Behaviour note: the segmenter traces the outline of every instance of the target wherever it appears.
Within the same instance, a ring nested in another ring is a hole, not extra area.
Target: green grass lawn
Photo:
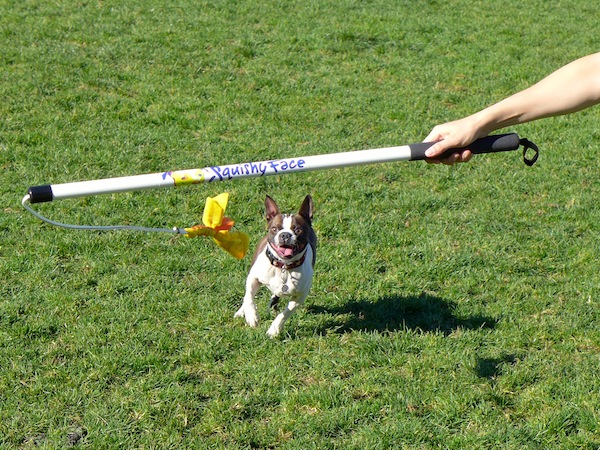
[[[280,339],[268,340],[268,293],[259,294],[260,327],[252,330],[232,316],[241,303],[250,258],[238,262],[207,240],[179,238],[164,234],[71,231],[45,225],[19,206],[29,186],[405,144],[420,141],[435,124],[459,118],[527,86],[571,60],[599,50],[598,7],[588,1],[303,1],[28,1],[0,0],[0,272],[0,447],[5,448],[77,448],[378,449],[600,449],[600,239],[599,108],[508,129],[537,142],[543,153],[534,168],[525,167],[517,153],[484,155],[456,167],[399,163],[59,201],[35,206],[52,219],[76,224],[128,224],[155,227],[189,226],[200,222],[205,197],[230,191],[229,214],[255,245],[264,231],[263,200],[269,193],[285,209],[296,210],[306,194],[313,195],[320,246],[313,289],[304,308],[289,321]]]

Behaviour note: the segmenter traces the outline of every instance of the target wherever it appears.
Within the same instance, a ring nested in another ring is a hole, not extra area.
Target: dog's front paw
[[[267,334],[270,338],[274,338],[278,336],[280,332],[279,330],[275,328],[271,325],[267,332]]]
[[[243,317],[248,325],[251,327],[257,327],[259,323],[259,318],[256,311],[256,308],[252,306],[243,306],[235,313],[234,317]]]
[[[269,328],[267,332],[267,334],[270,338],[274,338],[278,336],[282,330],[283,328],[283,323],[278,316],[273,322]]]

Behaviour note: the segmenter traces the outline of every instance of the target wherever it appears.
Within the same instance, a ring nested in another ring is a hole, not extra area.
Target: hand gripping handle
[[[493,135],[478,139],[469,145],[461,148],[449,149],[435,159],[442,159],[448,157],[454,153],[469,150],[474,154],[492,153],[517,150],[523,142],[516,133],[507,134]],[[411,160],[423,160],[428,158],[425,155],[426,150],[435,144],[435,142],[425,142],[425,143],[410,144],[411,154]]]

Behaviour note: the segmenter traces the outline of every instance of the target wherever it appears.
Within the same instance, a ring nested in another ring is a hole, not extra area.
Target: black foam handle
[[[478,139],[469,145],[461,148],[450,149],[435,158],[442,159],[448,157],[454,153],[469,150],[474,154],[491,153],[517,150],[520,145],[520,137],[515,133],[493,135]],[[410,160],[423,160],[428,158],[425,155],[426,150],[435,144],[435,142],[426,142],[424,143],[410,144],[411,155]]]

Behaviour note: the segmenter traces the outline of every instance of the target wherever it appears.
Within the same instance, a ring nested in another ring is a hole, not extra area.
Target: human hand
[[[473,119],[469,117],[463,119],[435,126],[423,142],[437,142],[426,151],[427,163],[451,165],[462,162],[468,162],[472,156],[472,152],[468,149],[456,152],[445,158],[438,158],[449,149],[466,147],[478,138],[488,135],[484,130],[478,129]]]

